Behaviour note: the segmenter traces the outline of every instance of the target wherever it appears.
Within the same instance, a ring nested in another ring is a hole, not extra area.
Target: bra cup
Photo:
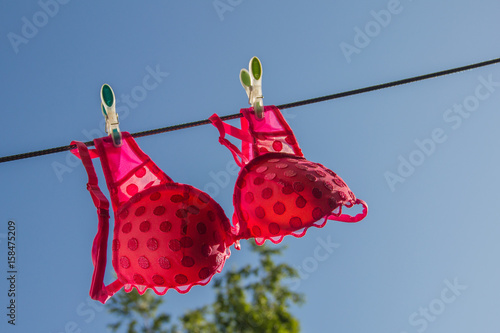
[[[328,217],[334,214],[340,214],[342,205],[349,207],[356,202],[356,198],[341,178],[332,171],[320,164],[311,162],[302,157],[283,153],[268,153],[255,158],[242,169],[237,180],[233,197],[237,218],[234,223],[239,225],[239,237],[244,238],[255,238],[258,244],[262,244],[267,239],[278,244],[286,235],[303,236],[308,228],[313,226],[320,227],[324,226]]]
[[[182,293],[188,292],[193,285],[206,285],[214,274],[221,271],[226,260],[230,254],[229,247],[234,241],[230,229],[230,223],[220,206],[206,194],[191,186],[177,183],[169,183],[151,187],[134,195],[129,201],[120,207],[115,217],[114,237],[112,246],[113,256],[112,262],[119,280],[125,285],[125,290],[129,291],[134,287],[142,294],[146,288],[151,288],[158,294],[164,294],[171,287]]]

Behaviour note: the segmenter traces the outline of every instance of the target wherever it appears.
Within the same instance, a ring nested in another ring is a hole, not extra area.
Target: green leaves
[[[211,285],[215,292],[215,301],[200,308],[189,311],[179,318],[182,330],[171,324],[169,315],[164,313],[156,314],[165,299],[156,295],[148,290],[142,297],[135,290],[130,293],[121,292],[114,295],[109,301],[108,311],[118,317],[118,321],[107,326],[113,332],[117,332],[122,326],[126,326],[128,333],[269,333],[300,333],[300,324],[290,311],[290,307],[295,304],[300,306],[304,301],[304,296],[291,290],[286,284],[286,280],[298,276],[298,272],[292,267],[285,263],[275,263],[275,257],[283,254],[284,247],[257,246],[254,242],[247,241],[252,251],[258,255],[258,263],[254,265],[246,265],[239,268],[226,270],[212,281]]]
[[[157,296],[149,290],[142,296],[134,289],[131,293],[120,292],[114,295],[108,302],[108,312],[114,314],[118,317],[118,321],[107,326],[113,332],[117,332],[122,325],[127,327],[127,333],[165,333],[174,332],[168,330],[168,325],[170,321],[170,315],[163,313],[156,315],[159,307],[163,302],[163,299]]]
[[[259,257],[259,265],[254,266],[248,265],[236,270],[227,271],[223,276],[216,279],[214,286],[216,293],[216,301],[210,305],[186,313],[181,320],[186,333],[206,332],[197,330],[202,327],[208,332],[243,333],[265,333],[269,332],[290,333],[300,332],[300,322],[290,313],[290,305],[295,304],[301,305],[304,300],[303,295],[293,292],[283,283],[286,279],[298,276],[297,270],[286,264],[276,264],[273,257],[282,254],[284,248],[261,246],[251,243],[252,251],[257,253]],[[194,318],[199,326],[193,325]]]

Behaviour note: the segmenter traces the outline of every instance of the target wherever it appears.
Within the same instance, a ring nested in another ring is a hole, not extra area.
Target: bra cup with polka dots
[[[330,215],[335,213],[339,214],[342,205],[349,205],[355,202],[356,198],[341,178],[332,171],[320,164],[309,162],[305,158],[283,153],[268,153],[257,157],[243,168],[237,180],[233,199],[242,237],[247,238],[254,237],[259,245],[268,239],[275,243],[279,243],[285,235],[303,236],[310,226],[323,227]]]
[[[241,131],[222,122],[215,114],[210,119],[221,133],[220,142],[231,150],[238,164],[242,167],[236,182],[233,199],[234,207],[233,224],[240,238],[255,238],[258,244],[262,244],[268,239],[277,244],[287,235],[302,237],[310,227],[323,227],[328,219],[346,222],[357,222],[367,215],[367,204],[356,198],[344,181],[334,172],[320,164],[311,162],[304,158],[292,131],[277,108],[273,106],[265,106],[264,117],[260,119],[256,117],[252,109],[242,109]],[[360,204],[363,208],[362,213],[352,216],[342,213],[342,207],[350,207]],[[242,140],[242,151],[224,138],[226,132]]]
[[[175,183],[166,184],[154,186],[134,195],[127,203],[120,207],[116,215],[113,244],[113,264],[119,280],[125,285],[125,290],[129,291],[135,286],[142,295],[146,288],[151,288],[158,294],[165,294],[169,288],[175,288],[178,292],[185,293],[195,284],[206,285],[212,276],[222,270],[225,260],[230,255],[229,246],[233,241],[229,233],[230,225],[219,205],[204,193],[191,186]]]
[[[110,137],[94,139],[96,149],[89,152],[83,143],[76,143],[79,151],[72,151],[81,158],[89,176],[88,188],[98,209],[99,217],[98,232],[94,241],[92,252],[94,271],[91,288],[91,297],[103,303],[123,286],[128,293],[135,287],[141,295],[149,288],[162,295],[172,288],[182,293],[188,292],[193,285],[206,285],[215,274],[221,271],[226,260],[230,255],[229,247],[235,242],[229,221],[222,209],[209,195],[191,186],[174,182],[140,149],[130,134],[122,131],[122,146],[115,147]],[[106,246],[108,234],[108,211],[109,203],[98,187],[96,175],[90,158],[100,157],[108,189],[110,194],[115,220],[112,248],[112,262],[118,279],[107,287],[102,284],[106,262]]]

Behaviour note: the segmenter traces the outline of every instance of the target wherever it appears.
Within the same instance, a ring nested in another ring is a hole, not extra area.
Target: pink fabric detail
[[[356,200],[353,205],[362,205],[363,209],[363,211],[355,216],[351,216],[346,214],[341,214],[337,215],[333,214],[328,217],[328,219],[342,222],[353,223],[361,221],[367,215],[368,209],[367,203],[360,199],[356,199]]]
[[[127,132],[122,132],[122,147],[115,147],[110,136],[93,140],[102,162],[103,171],[105,176],[114,211],[116,212],[119,206],[129,200],[134,195],[149,187],[172,182],[171,178],[166,175],[139,147],[131,135]]]
[[[96,149],[88,149],[87,147],[88,154],[91,159],[93,159],[99,157],[98,153],[97,153]],[[78,147],[75,149],[70,150],[71,153],[80,159],[82,159],[80,155],[80,153]],[[71,145],[76,144],[77,141],[72,141]]]
[[[276,106],[266,106],[263,119],[257,118],[252,109],[242,109],[241,131],[250,135],[253,140],[242,139],[242,149],[238,156],[246,157],[250,162],[243,166],[237,179],[233,197],[235,212],[233,216],[233,232],[240,238],[255,238],[258,245],[263,244],[267,239],[278,244],[287,235],[302,237],[310,227],[323,227],[328,219],[346,222],[358,222],[367,215],[367,206],[365,202],[356,198],[342,179],[334,172],[320,164],[311,162],[305,159],[293,133]],[[363,205],[363,212],[354,216],[342,213],[342,206],[351,207],[355,205]],[[221,125],[222,121],[215,115],[210,118],[221,133],[221,138],[226,133],[220,129],[228,128]]]
[[[220,136],[219,139],[219,144],[226,146],[230,150],[237,165],[241,167],[248,162],[248,158],[242,154],[240,150],[233,144],[225,138],[226,132],[231,135],[241,140],[251,140],[250,136],[246,135],[240,130],[230,125],[225,123],[214,113],[209,119],[212,123],[219,131]]]
[[[298,156],[303,156],[293,132],[277,107],[273,106],[265,106],[262,120],[257,118],[252,108],[243,109],[240,111],[243,115],[242,122],[242,130],[247,131],[253,139],[252,141],[244,141],[242,145],[242,154],[247,157],[249,161],[256,157],[269,152],[276,152],[292,154]]]

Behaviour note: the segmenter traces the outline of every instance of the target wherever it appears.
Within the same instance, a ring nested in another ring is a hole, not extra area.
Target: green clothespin
[[[122,144],[122,136],[119,128],[119,124],[118,115],[116,112],[115,103],[116,101],[114,93],[112,89],[108,84],[104,84],[101,88],[101,109],[106,121],[106,133],[112,137],[113,143],[115,147],[120,147]]]
[[[262,90],[262,75],[263,71],[261,62],[257,57],[253,57],[249,63],[249,68],[250,72],[246,69],[241,69],[240,74],[240,81],[247,94],[249,98],[249,104],[253,107],[256,114],[257,118],[263,118],[263,114],[264,108]]]

